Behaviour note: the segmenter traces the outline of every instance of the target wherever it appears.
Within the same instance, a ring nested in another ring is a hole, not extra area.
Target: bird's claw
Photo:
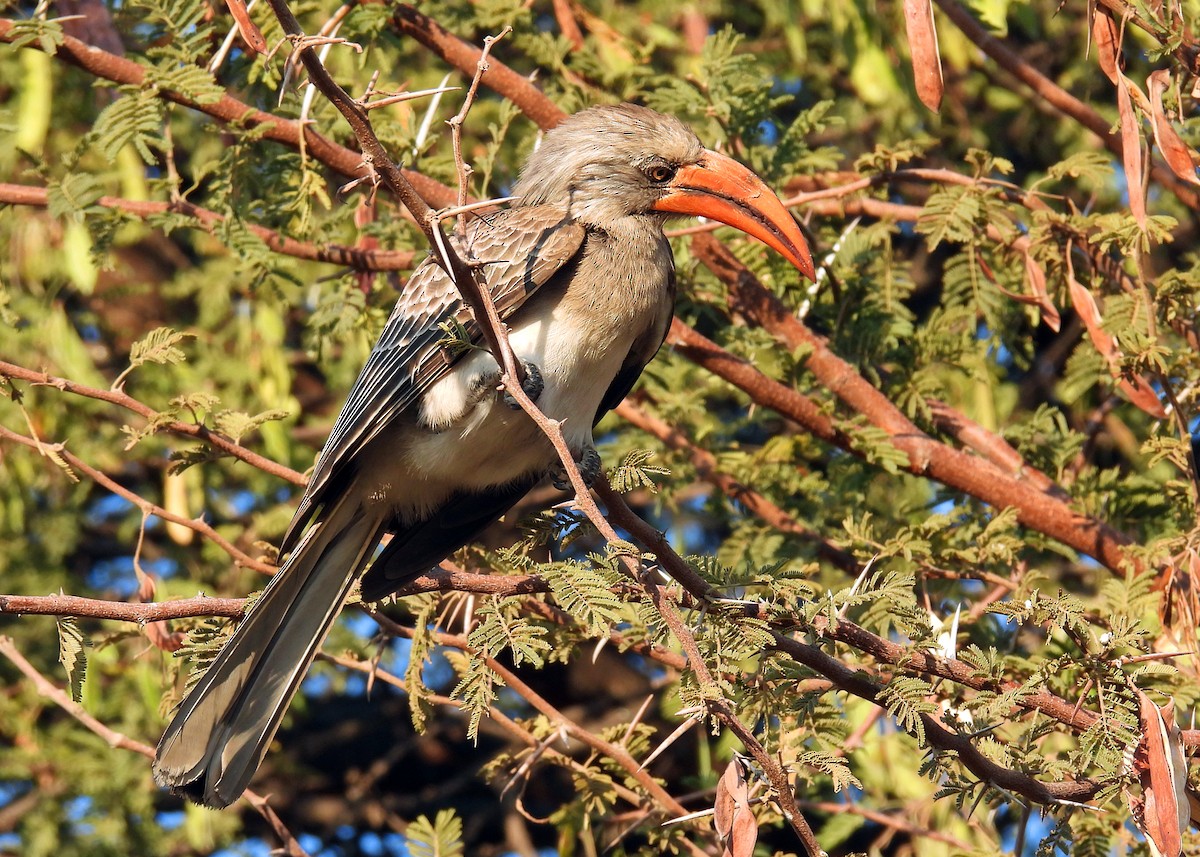
[[[582,452],[576,460],[584,484],[590,487],[600,475],[602,468],[602,461],[597,451],[589,445]],[[562,464],[558,463],[550,468],[549,474],[553,485],[557,490],[564,491],[571,489],[571,482]]]
[[[524,371],[524,378],[521,383],[521,388],[531,401],[536,402],[546,386],[540,369],[534,362],[522,361],[522,367]],[[506,389],[502,394],[502,399],[507,406],[514,410],[520,410],[521,406]]]

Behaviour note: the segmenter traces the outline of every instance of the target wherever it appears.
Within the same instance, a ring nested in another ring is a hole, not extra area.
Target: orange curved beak
[[[660,211],[706,217],[736,228],[761,241],[776,250],[810,280],[815,280],[815,270],[807,242],[792,216],[773,192],[749,169],[731,158],[710,150],[706,151],[696,164],[680,168],[668,186],[668,193],[652,207]]]

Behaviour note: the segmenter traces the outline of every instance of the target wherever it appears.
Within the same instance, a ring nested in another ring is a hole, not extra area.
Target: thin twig
[[[302,28],[285,0],[268,0],[285,33],[295,42],[297,55],[308,71],[310,81],[342,113],[362,148],[364,160],[369,168],[406,207],[432,247],[438,250],[434,257],[443,266],[475,316],[490,350],[506,374],[521,380],[524,376],[504,333],[502,324],[488,296],[487,281],[479,268],[468,266],[449,244],[439,226],[436,215],[392,160],[374,132],[367,111],[334,80],[311,47],[307,46]]]
[[[360,100],[362,107],[368,111],[395,104],[409,101],[419,98],[432,96],[438,94],[456,91],[461,87],[451,86],[408,92],[401,92],[372,101]]]
[[[412,251],[395,251],[358,248],[335,244],[315,244],[290,238],[268,228],[241,220],[241,225],[258,237],[273,251],[297,258],[339,265],[362,271],[391,271],[412,269],[418,255]],[[166,202],[134,200],[104,195],[92,204],[105,208],[117,210],[145,219],[167,212],[177,212],[197,219],[201,228],[212,234],[218,224],[225,220],[223,215],[201,207],[182,199]],[[0,182],[0,203],[16,204],[43,208],[48,205],[48,193],[45,188]]]
[[[6,636],[0,636],[0,654],[6,657],[33,685],[39,695],[52,702],[89,730],[103,739],[109,746],[134,752],[153,760],[155,756],[154,748],[114,730],[87,712],[80,704],[75,702],[61,689],[52,683],[25,658],[16,647],[12,639]],[[307,853],[267,803],[265,798],[248,789],[244,794],[248,803],[261,814],[279,837],[289,857],[308,857]]]
[[[468,201],[469,180],[473,172],[472,167],[464,161],[462,149],[462,132],[464,123],[476,97],[481,78],[489,70],[488,57],[493,46],[512,31],[511,26],[506,26],[494,36],[486,36],[476,66],[476,70],[459,112],[446,123],[451,129],[452,147],[458,181],[457,208],[460,212],[458,216],[458,234],[465,239],[467,222],[464,210]]]
[[[135,413],[149,421],[155,421],[160,414],[152,408],[121,391],[97,389],[65,378],[31,370],[0,359],[0,377],[22,380],[35,385],[53,387],[63,392],[107,402]],[[297,485],[304,485],[307,481],[303,474],[249,450],[227,437],[200,424],[172,421],[162,424],[161,430],[203,441],[211,446],[264,472]]]
[[[62,444],[53,444],[50,449],[71,466],[111,492],[126,499],[141,511],[181,525],[194,530],[211,541],[231,556],[238,565],[271,574],[276,568],[269,563],[253,558],[235,546],[202,520],[185,518],[149,501],[118,483],[99,470],[89,465],[66,449]],[[26,446],[33,449],[39,449],[39,442],[0,426],[0,439]]]

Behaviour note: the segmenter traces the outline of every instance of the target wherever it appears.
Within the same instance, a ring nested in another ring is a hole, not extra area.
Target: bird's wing
[[[462,354],[453,354],[445,345],[447,323],[462,323],[471,342],[482,340],[481,330],[447,273],[430,257],[413,273],[352,389],[324,447],[300,505],[280,548],[284,554],[293,547],[316,510],[326,501],[328,491],[352,472],[350,464],[363,447],[419,400],[420,396],[458,361]],[[473,220],[468,229],[468,244],[475,259],[482,263],[491,297],[502,320],[510,316],[580,250],[586,229],[552,206],[517,207]]]
[[[668,294],[665,304],[666,312],[656,323],[648,327],[645,333],[633,343],[617,374],[606,391],[591,424],[595,427],[606,414],[617,406],[632,390],[646,366],[653,358],[665,340],[672,320],[676,285],[675,275],[672,267],[667,284]]]

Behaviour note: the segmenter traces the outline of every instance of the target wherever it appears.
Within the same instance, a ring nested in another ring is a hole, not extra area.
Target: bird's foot
[[[536,402],[544,390],[545,384],[540,368],[534,362],[522,361],[522,367],[524,371],[524,377],[521,383],[521,388],[531,401]],[[520,410],[521,406],[506,389],[502,394],[502,399],[507,406],[514,410]]]
[[[600,475],[602,470],[602,462],[598,453],[592,446],[588,445],[575,457],[583,482],[590,487]],[[549,473],[553,486],[560,491],[570,490],[571,486],[570,480],[563,465],[559,462],[549,468]]]

